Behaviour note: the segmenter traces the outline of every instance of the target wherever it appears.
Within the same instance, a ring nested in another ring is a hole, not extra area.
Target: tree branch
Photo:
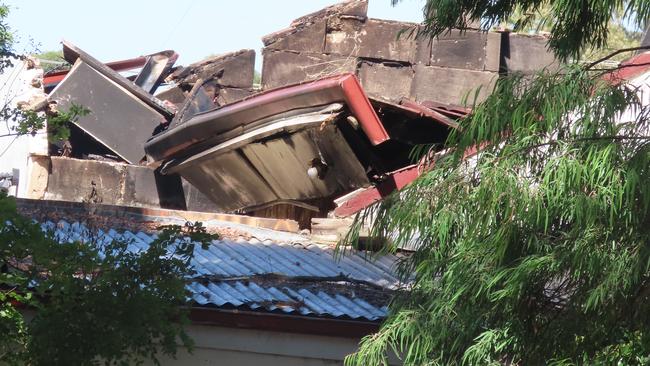
[[[625,48],[620,49],[613,52],[608,55],[601,58],[593,62],[588,64],[585,69],[590,69],[594,66],[615,56],[621,53],[635,51],[642,50],[646,50],[650,49],[650,45],[648,46],[644,46]]]

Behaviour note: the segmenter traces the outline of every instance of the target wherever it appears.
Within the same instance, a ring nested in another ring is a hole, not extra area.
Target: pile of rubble
[[[432,41],[407,36],[412,31],[420,25],[367,18],[367,0],[350,0],[295,20],[289,28],[264,37],[261,86],[254,85],[255,51],[243,50],[209,58],[186,67],[176,67],[177,53],[170,51],[104,64],[70,43],[63,42],[64,58],[72,65],[70,69],[44,75],[43,84],[48,100],[61,110],[77,103],[91,111],[74,122],[67,155],[63,158],[52,152],[34,165],[42,174],[35,174],[30,198],[39,198],[244,214],[297,220],[304,229],[310,227],[314,218],[347,217],[414,180],[420,172],[409,156],[414,145],[443,142],[459,120],[471,110],[462,103],[463,97],[481,86],[476,102],[486,98],[498,76],[512,72],[530,72],[556,64],[553,56],[545,50],[545,39],[502,32],[452,31]],[[133,76],[125,77],[128,70],[138,70]]]

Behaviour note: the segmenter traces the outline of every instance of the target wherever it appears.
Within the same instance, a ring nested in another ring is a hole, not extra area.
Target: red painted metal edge
[[[400,104],[405,107],[416,111],[422,116],[428,117],[440,123],[452,128],[458,128],[458,123],[441,113],[420,104],[403,98]]]
[[[106,63],[108,64],[105,65],[117,72],[129,70],[139,68],[145,65],[146,61],[146,56],[136,58]],[[50,73],[44,76],[44,85],[47,87],[53,87],[65,78],[69,71],[65,70],[66,71],[61,71]]]
[[[191,307],[189,317],[193,324],[219,326],[246,329],[253,329],[282,332],[352,338],[360,338],[366,335],[374,333],[379,329],[379,322],[347,320],[343,319],[321,318],[297,315],[273,314],[275,313],[220,309],[201,307]]]
[[[375,186],[369,187],[350,198],[334,210],[335,216],[344,217],[350,216],[358,212],[376,202],[384,198],[394,191],[399,190],[415,180],[421,173],[419,165],[411,165],[391,173],[388,178]]]
[[[347,103],[350,109],[359,121],[362,128],[373,145],[377,145],[390,139],[388,134],[378,117],[363,89],[355,76],[351,74],[349,74],[341,80],[341,86]]]
[[[632,79],[650,70],[650,52],[645,52],[632,57],[621,63],[617,69],[605,75],[604,74],[604,79],[611,82],[619,82]]]

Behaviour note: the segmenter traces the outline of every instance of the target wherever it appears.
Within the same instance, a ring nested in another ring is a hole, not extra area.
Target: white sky
[[[37,49],[41,51],[59,50],[62,38],[70,41],[104,62],[131,58],[165,49],[173,49],[181,55],[177,64],[188,64],[212,55],[248,48],[257,49],[256,69],[260,70],[261,58],[262,36],[287,27],[293,19],[338,2],[333,0],[135,0],[88,1],[78,0],[4,0],[11,8],[8,23],[17,36],[19,51],[30,53]],[[391,7],[391,0],[369,0],[369,16],[375,18],[421,22],[424,0],[404,0],[395,7]]]

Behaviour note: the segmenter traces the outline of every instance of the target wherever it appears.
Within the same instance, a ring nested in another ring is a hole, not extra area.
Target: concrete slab
[[[471,106],[473,99],[473,93],[478,87],[482,87],[477,101],[483,101],[491,92],[498,77],[497,73],[492,72],[456,69],[417,65],[415,67],[415,76],[412,87],[412,94],[418,102],[429,101],[455,105],[462,105],[463,96],[469,95],[468,102]]]
[[[548,38],[541,36],[533,36],[510,33],[505,34],[508,39],[508,47],[503,50],[505,65],[508,72],[521,72],[527,74],[533,73],[544,68],[551,70],[555,70],[559,67],[559,63],[555,58],[554,54],[547,49],[546,45]]]
[[[369,96],[397,102],[403,98],[407,98],[410,96],[414,72],[411,66],[395,65],[387,65],[378,63],[366,62],[362,62],[358,71],[358,76],[361,84],[366,92]]]
[[[270,89],[297,83],[308,80],[313,80],[327,76],[337,74],[348,72],[355,73],[357,65],[357,58],[351,57],[319,54],[297,53],[277,51],[266,49],[263,51],[264,59],[262,77],[262,89]]]
[[[325,53],[357,57],[362,57],[413,63],[416,58],[417,44],[415,39],[407,36],[409,31],[418,24],[371,19],[361,22],[355,19],[348,19],[330,18],[328,22],[328,29],[325,46]]]

